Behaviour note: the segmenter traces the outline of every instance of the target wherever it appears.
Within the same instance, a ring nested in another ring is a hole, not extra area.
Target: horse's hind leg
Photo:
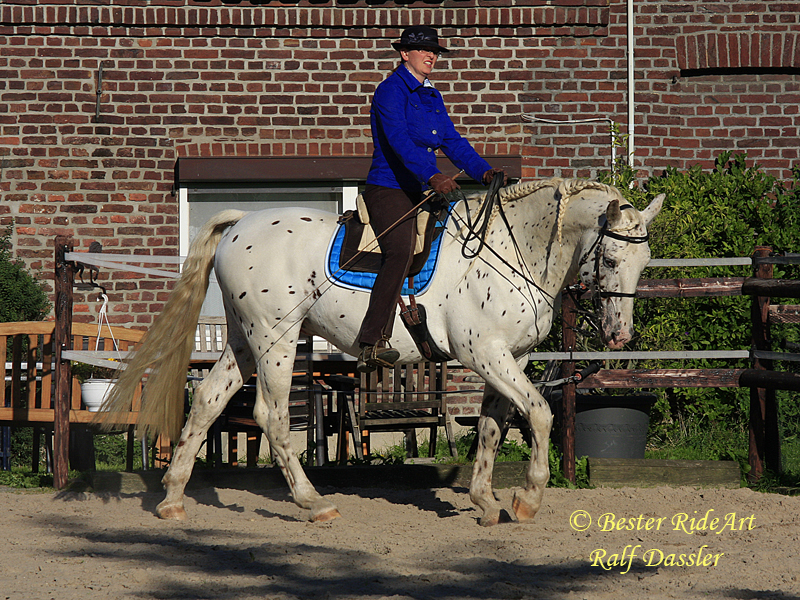
[[[258,378],[254,418],[267,435],[275,458],[289,486],[293,499],[298,506],[310,510],[310,521],[327,521],[341,516],[336,506],[317,492],[307,477],[297,456],[290,443],[290,430],[289,399],[294,359],[296,347],[272,346],[269,353],[260,359],[258,367]]]
[[[221,357],[195,391],[191,411],[177,444],[168,470],[162,480],[167,496],[157,507],[157,513],[160,518],[181,520],[187,518],[184,506],[184,491],[192,472],[196,457],[210,427],[219,416],[233,395],[251,375],[254,369],[254,360],[248,346],[237,342],[235,335],[229,332],[228,344]],[[232,348],[231,343],[236,344],[236,351]]]

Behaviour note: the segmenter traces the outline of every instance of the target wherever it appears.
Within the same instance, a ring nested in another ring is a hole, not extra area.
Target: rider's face
[[[401,56],[410,72],[422,83],[431,73],[439,55],[439,51],[426,49],[414,49],[410,50],[401,50]]]

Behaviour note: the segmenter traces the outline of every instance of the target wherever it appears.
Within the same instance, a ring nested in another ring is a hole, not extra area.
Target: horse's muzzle
[[[629,327],[625,328],[617,327],[616,329],[612,330],[610,334],[604,330],[602,336],[604,342],[611,350],[620,350],[633,338],[633,330]]]

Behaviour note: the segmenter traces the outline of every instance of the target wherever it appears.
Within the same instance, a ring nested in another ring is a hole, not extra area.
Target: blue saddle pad
[[[371,291],[377,275],[373,273],[351,271],[340,268],[340,256],[345,234],[345,224],[340,224],[335,231],[328,248],[325,263],[326,277],[337,285],[345,288],[363,291]],[[429,256],[421,271],[414,278],[414,289],[409,288],[407,278],[401,291],[401,295],[421,295],[429,288],[437,269],[442,240],[444,236],[444,232],[432,242]],[[450,213],[449,209],[443,220],[436,223],[436,227],[446,228]]]

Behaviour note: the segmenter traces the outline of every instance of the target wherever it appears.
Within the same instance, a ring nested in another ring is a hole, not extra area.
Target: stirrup
[[[358,358],[357,369],[359,372],[368,373],[375,371],[378,367],[388,368],[392,368],[394,364],[399,358],[399,352],[391,347],[381,348],[376,345],[363,347]]]

